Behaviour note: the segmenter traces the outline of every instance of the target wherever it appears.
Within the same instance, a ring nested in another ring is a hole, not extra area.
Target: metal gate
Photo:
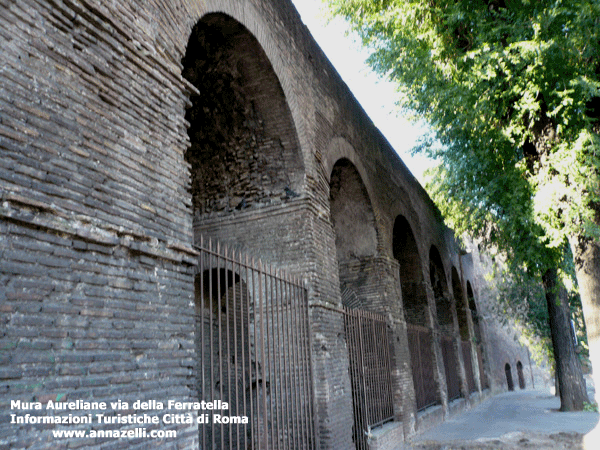
[[[420,411],[439,402],[436,383],[434,377],[434,366],[433,353],[432,334],[430,330],[425,327],[411,324],[407,324],[408,347],[410,351],[413,379],[416,397],[417,409]]]
[[[458,372],[458,361],[454,344],[453,337],[441,335],[441,346],[447,385],[448,401],[450,401],[461,397],[460,388],[460,380]]]
[[[199,423],[200,450],[230,450],[312,449],[316,447],[308,307],[306,290],[300,281],[218,244],[214,246],[202,240],[196,249],[199,253],[199,271],[195,279],[197,368],[196,381],[199,400],[226,402],[228,407],[215,411],[203,411],[207,423]],[[222,416],[235,417],[233,421]]]
[[[353,439],[357,450],[367,449],[367,438],[371,429],[393,420],[393,396],[391,372],[391,353],[390,348],[391,342],[385,317],[377,314],[362,310],[344,307],[345,330],[350,362],[350,375],[352,387],[354,420]]]
[[[461,341],[461,346],[464,364],[466,378],[468,390],[469,394],[477,390],[475,382],[474,375],[472,360],[471,345],[470,341]]]

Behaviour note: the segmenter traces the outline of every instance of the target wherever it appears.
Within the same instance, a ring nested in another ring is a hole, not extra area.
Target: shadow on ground
[[[589,434],[598,424],[600,414],[592,412],[559,412],[560,400],[548,392],[530,390],[524,391],[503,393],[487,399],[469,411],[451,418],[443,423],[415,436],[405,443],[403,449],[424,450],[504,450],[529,449],[554,450],[600,450],[600,440],[590,444]],[[588,437],[584,440],[586,433]]]

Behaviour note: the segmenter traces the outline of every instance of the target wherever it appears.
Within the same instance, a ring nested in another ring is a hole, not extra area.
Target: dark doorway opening
[[[521,389],[525,389],[526,385],[523,370],[523,366],[522,364],[519,360],[517,363],[517,368],[519,387]]]
[[[510,391],[514,391],[514,384],[512,376],[511,368],[510,364],[506,363],[505,368],[505,372],[507,380],[508,390]]]

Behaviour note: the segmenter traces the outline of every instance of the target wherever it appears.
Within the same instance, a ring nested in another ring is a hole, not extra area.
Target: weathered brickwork
[[[199,272],[196,245],[201,235],[225,242],[305,281],[310,306],[313,383],[319,449],[353,449],[353,408],[342,304],[387,316],[392,337],[394,421],[372,441],[373,448],[385,448],[429,425],[428,417],[447,417],[456,404],[448,401],[447,367],[456,367],[462,405],[506,387],[505,364],[510,364],[518,387],[517,365],[520,361],[527,381],[531,376],[526,349],[520,347],[497,325],[484,277],[485,265],[476,249],[464,249],[444,225],[435,206],[361,108],[305,28],[288,0],[150,0],[146,2],[90,0],[8,1],[0,11],[0,446],[10,448],[184,449],[199,448],[197,424],[160,425],[161,429],[177,429],[176,439],[53,439],[51,425],[32,427],[9,423],[10,401],[85,400],[198,400],[197,367],[210,363],[198,357],[209,350],[199,339],[198,295],[194,283]],[[433,410],[418,411],[408,327],[413,324],[428,332],[429,383],[436,390]],[[442,335],[454,344],[456,360],[444,365]],[[222,319],[222,327],[238,326],[230,317]],[[463,351],[461,340],[476,343]]]

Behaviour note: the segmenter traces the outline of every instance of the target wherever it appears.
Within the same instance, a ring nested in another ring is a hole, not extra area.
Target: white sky
[[[420,128],[397,114],[398,107],[394,103],[398,97],[392,84],[380,79],[364,62],[368,55],[361,47],[360,43],[344,33],[346,29],[343,20],[337,18],[328,23],[325,18],[324,8],[322,0],[291,0],[301,15],[303,21],[313,36],[369,116],[391,144],[411,171],[419,181],[423,182],[422,172],[430,163],[427,159],[421,156],[411,157],[409,153],[411,148],[415,145],[418,138],[423,132]]]

